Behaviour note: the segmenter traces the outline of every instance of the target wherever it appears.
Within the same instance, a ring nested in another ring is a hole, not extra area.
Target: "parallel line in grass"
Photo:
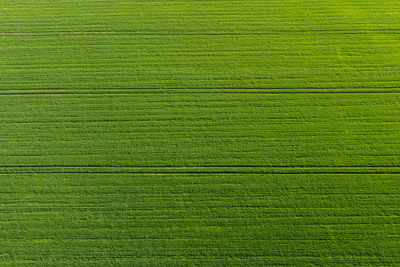
[[[181,169],[187,169],[194,168],[192,169],[203,168],[265,168],[274,169],[272,168],[281,169],[303,169],[301,168],[310,169],[322,169],[327,168],[334,169],[338,168],[361,169],[391,169],[400,168],[400,166],[348,166],[344,165],[332,166],[289,166],[267,165],[215,165],[193,166],[176,166],[154,165],[148,166],[144,165],[128,166],[116,166],[90,165],[86,166],[60,165],[24,165],[10,166],[3,165],[5,166],[0,166],[0,170],[2,168],[89,168],[127,168],[150,168]]]
[[[316,193],[312,193],[292,190],[288,192],[272,194],[266,193],[254,194],[250,197],[244,194],[242,195],[236,194],[235,196],[227,195],[229,196],[220,195],[208,198],[210,202],[226,199],[239,200],[255,200],[274,199],[284,197],[289,197],[289,194],[294,194],[301,196],[337,196],[335,195],[344,196],[390,196],[394,197],[399,196],[399,192],[385,192],[375,193],[367,192],[363,193],[345,192],[336,192],[328,193],[324,192]],[[62,193],[58,192],[52,193],[35,191],[34,193],[37,197],[37,201],[41,203],[51,203],[46,201],[41,200],[40,197],[44,197],[45,200],[47,196],[52,196],[56,195],[61,197],[78,195],[83,192],[80,190],[79,190]],[[132,195],[131,191],[122,192],[120,191],[113,192],[103,191],[96,191],[94,192],[85,192],[85,195],[95,197],[100,194],[105,197],[110,196],[122,197],[123,196]],[[146,194],[139,192],[134,192],[142,197],[150,197],[154,200],[165,200],[174,197],[181,196],[182,192],[168,192],[169,196],[165,197],[155,193]],[[201,192],[196,193],[191,193],[191,200],[201,199],[206,196],[215,194]],[[265,207],[256,204],[252,205],[235,205],[235,207],[258,208]],[[8,192],[0,192],[0,196],[10,196],[15,195],[16,191],[12,191]],[[211,187],[220,184],[209,185]],[[317,208],[308,208],[309,209],[319,209]],[[81,186],[76,186],[77,188],[81,188]],[[216,207],[210,205],[208,207]],[[6,203],[4,200],[2,204]],[[20,203],[24,203],[22,200]],[[114,202],[118,204],[118,201]]]
[[[19,174],[137,174],[160,175],[205,175],[209,174],[214,175],[286,175],[294,174],[299,175],[371,175],[400,175],[400,166],[296,166],[292,167],[288,166],[253,166],[249,165],[227,166],[211,166],[213,165],[205,166],[98,166],[94,165],[84,166],[69,166],[57,165],[51,166],[20,165],[16,166],[0,166],[0,175]]]
[[[164,241],[201,241],[216,242],[216,239],[195,237],[197,238],[151,238],[153,237],[145,238],[122,238],[124,237],[118,238],[86,238],[63,238],[62,240],[67,242],[70,241],[89,241],[87,242],[96,241],[125,241],[146,240],[150,240],[157,241],[155,240]],[[287,239],[275,238],[271,237],[270,239],[259,239],[254,237],[252,238],[230,238],[230,240],[234,242],[243,241],[268,241],[272,240],[277,241],[286,241],[290,242],[299,241],[330,241],[330,238],[322,239],[308,238],[300,239],[302,238],[296,239]],[[23,241],[27,240],[32,241],[54,241],[54,239],[48,238],[31,238],[27,239],[21,238],[8,238],[7,243],[10,241]],[[351,241],[364,241],[364,239],[360,238],[351,238]],[[225,242],[224,240],[219,242]]]
[[[380,173],[376,172],[372,173],[368,172],[361,173],[363,172],[312,172],[304,173],[306,172],[301,173],[291,172],[281,172],[283,173],[275,172],[259,172],[255,173],[251,172],[190,172],[186,173],[180,172],[56,172],[1,172],[0,175],[21,174],[147,174],[151,175],[166,174],[182,175],[193,174],[234,174],[238,175],[249,174],[257,175],[255,174],[263,175],[267,175],[272,174],[276,175],[285,174],[311,175],[316,175],[323,174],[330,175],[347,174],[351,175],[358,174],[369,174],[396,175],[400,175],[400,172],[393,172],[389,173],[381,172]]]
[[[67,88],[53,87],[31,88],[20,88],[8,89],[4,88],[0,89],[0,92],[8,92],[31,91],[42,91],[40,92],[49,91],[107,91],[105,92],[114,91],[123,91],[136,90],[141,92],[134,92],[136,93],[146,93],[150,91],[163,92],[177,91],[178,92],[186,92],[203,93],[205,90],[228,93],[253,92],[272,92],[281,91],[281,93],[303,93],[326,92],[345,92],[349,93],[354,92],[348,90],[353,90],[357,92],[368,92],[368,89],[377,90],[387,90],[381,92],[398,92],[396,91],[388,91],[391,89],[400,89],[400,84],[395,86],[368,86],[368,85],[349,87],[350,86],[326,87],[317,86],[299,87],[180,87],[150,88],[142,87],[100,88]]]
[[[334,221],[324,222],[314,221],[314,219],[328,220],[338,218],[360,219],[368,216],[368,220],[373,217],[373,220],[382,219],[379,223],[386,224],[389,219],[400,218],[400,215],[381,215],[377,216],[370,213],[351,215],[334,215],[330,214],[312,215],[288,215],[288,213],[282,214],[277,213],[261,218],[257,218],[258,222],[276,225],[296,224],[297,225],[314,226],[315,224],[328,225],[350,225],[354,224],[363,225],[375,224],[372,220],[368,222],[364,221],[360,222],[340,222]],[[145,228],[152,228],[152,225],[165,221],[175,222],[178,224],[183,224],[186,222],[196,221],[200,227],[205,225],[209,218],[183,217],[176,218],[171,212],[178,212],[180,211],[165,205],[157,210],[165,213],[147,216],[138,220],[137,226],[130,225],[128,229]],[[230,227],[235,227],[242,226],[245,222],[247,228],[259,227],[259,224],[247,224],[247,218],[244,214],[238,217],[217,217],[214,213],[213,221],[218,222],[226,218],[232,219]],[[346,209],[338,207],[333,207],[329,208],[323,207],[303,207],[299,206],[287,207],[273,207],[267,207],[273,211],[288,210],[319,210],[323,211],[344,210],[350,210],[351,208]],[[8,205],[11,209],[17,208],[20,210],[13,210],[10,215],[18,215],[30,216],[32,212],[27,205],[24,207],[14,203]],[[312,222],[306,223],[301,223],[301,221],[293,222],[295,221],[287,222],[285,220],[279,221],[274,220],[279,218],[304,219],[312,219]],[[34,211],[39,216],[48,215],[50,205],[45,207],[41,206],[42,211]],[[74,208],[69,206],[67,202],[59,203],[51,207],[63,208],[66,210]],[[107,211],[125,212],[127,209],[111,207],[108,210],[103,207],[98,207],[99,209]],[[4,218],[0,223],[13,223],[19,219]],[[154,204],[152,207],[145,209],[140,207],[134,210],[140,212],[145,211],[154,211]],[[124,219],[116,219],[117,222],[126,222],[136,215],[131,215]],[[75,207],[77,209],[85,209],[89,203]],[[390,224],[396,225],[400,224],[392,221]],[[87,229],[87,227],[73,228],[76,229]],[[59,214],[58,217],[63,217],[65,214]],[[32,222],[40,222],[37,218]],[[199,206],[193,206],[190,208],[195,209]],[[214,205],[213,208],[221,206],[219,205]],[[147,225],[148,222],[152,222],[153,224]],[[252,208],[259,208],[258,205]],[[3,211],[8,209],[1,209]],[[166,228],[171,228],[167,226]],[[244,206],[241,207],[250,207]]]
[[[0,32],[0,35],[15,35],[36,36],[41,35],[45,36],[58,35],[85,35],[89,34],[118,35],[127,35],[150,36],[244,36],[259,35],[282,34],[288,33],[291,34],[319,33],[350,34],[350,35],[367,34],[373,32],[377,33],[390,34],[400,34],[400,29],[376,29],[351,30],[319,29],[314,30],[272,30],[258,31],[232,32],[162,32],[143,32],[139,30],[125,30],[103,31],[41,31],[30,31],[20,32],[6,31]]]
[[[160,211],[165,212],[160,215],[150,216],[146,214],[147,220],[137,219],[138,224],[144,225],[130,228],[131,229],[150,228],[155,225],[160,225],[160,223],[170,223],[181,227],[188,223],[195,224],[199,226],[206,226],[209,219],[212,219],[213,226],[219,226],[217,225],[225,219],[230,219],[231,224],[229,226],[233,228],[245,226],[247,228],[255,228],[258,224],[270,226],[282,226],[289,225],[313,227],[317,228],[319,225],[328,226],[348,226],[357,225],[364,226],[373,225],[378,222],[381,225],[389,225],[399,226],[400,224],[393,222],[393,219],[398,219],[398,216],[382,216],[386,221],[354,223],[322,223],[317,220],[321,219],[328,220],[341,219],[345,220],[350,219],[358,219],[360,220],[369,219],[372,213],[355,216],[318,216],[314,217],[308,216],[288,216],[285,210],[295,210],[302,207],[293,207],[289,208],[280,208],[284,214],[277,216],[271,216],[266,219],[257,219],[257,223],[249,225],[246,219],[246,214],[239,217],[215,217],[218,215],[211,215],[206,219],[196,216],[191,217],[191,219],[184,219],[180,217],[177,219],[170,219],[171,211],[176,213],[176,209],[167,210],[167,209],[160,210],[154,209],[135,209],[135,211],[145,214],[144,212]],[[66,203],[62,206],[58,205],[42,207],[43,205],[37,207],[35,211],[31,210],[29,203],[22,212],[19,205],[17,211],[10,209],[1,211],[14,215],[20,214],[28,217],[34,213],[39,214],[38,216],[49,215],[55,208],[59,209],[62,215],[56,217],[63,218],[65,213],[74,208],[67,208],[70,203]],[[136,217],[130,215],[124,220],[118,220],[119,223],[126,223]],[[75,210],[84,210],[91,206],[89,202],[88,205],[80,207],[78,205]],[[124,214],[127,209],[114,209],[119,214]],[[96,208],[97,211],[113,211],[113,209],[108,209]],[[188,213],[197,208],[202,206],[192,206]],[[318,210],[312,207],[303,208],[303,210]],[[312,221],[308,223],[301,223],[300,219]],[[222,205],[213,206],[214,211]],[[19,220],[11,220],[7,223],[13,223]],[[292,219],[287,222],[282,222],[287,218]],[[221,206],[225,208],[235,206]],[[258,206],[255,211],[261,210]],[[244,206],[239,208],[249,208]],[[272,207],[262,207],[269,209]],[[25,212],[25,210],[30,210],[30,212]],[[10,205],[8,202],[4,204]],[[35,222],[39,222],[36,218]],[[151,226],[147,226],[149,222]],[[383,232],[378,230],[375,232]],[[17,207],[14,204],[13,208]],[[273,207],[271,208],[278,209]]]
[[[291,221],[286,223],[282,222],[277,222],[273,219],[282,219],[286,218],[295,219],[317,219],[352,218],[358,219],[367,217],[370,218],[370,214],[351,216],[342,216],[344,215],[336,216],[288,216],[286,214],[279,216],[270,216],[266,219],[262,220],[258,219],[259,224],[260,223],[277,226],[290,224],[298,226],[317,227],[320,225],[372,225],[377,223],[375,222],[364,222],[354,223],[350,222],[344,223],[333,222],[329,223],[322,223],[314,220],[312,223],[302,223]],[[168,217],[158,216],[154,216],[157,218],[149,217],[148,222],[153,222],[158,225],[161,222],[174,222],[178,224],[182,224],[186,222],[206,222],[209,220],[193,217],[190,219],[169,219]],[[243,227],[243,223],[246,228],[260,228],[257,224],[253,225],[247,225],[245,221],[246,217],[226,217],[232,219],[230,227]],[[152,228],[152,226],[134,226],[136,227],[129,226],[129,229],[141,229]],[[400,223],[390,222],[377,222],[382,225],[387,224],[398,226],[400,226]],[[211,217],[215,223],[225,219],[220,217]],[[31,216],[32,212],[18,212],[18,214]],[[17,220],[8,219],[2,222],[13,223],[19,221]],[[117,222],[129,222],[133,216]],[[298,209],[301,207],[292,207],[290,208],[282,207],[281,210],[290,209]],[[45,213],[50,213],[47,211],[34,211],[42,215]],[[400,216],[381,216],[381,218],[389,218],[393,217],[397,218]],[[75,227],[69,229],[89,229],[84,227]],[[177,211],[173,209],[163,209],[160,211]],[[147,221],[140,220],[140,224],[146,225]],[[151,211],[153,210],[138,209],[134,209],[138,211]],[[127,211],[123,209],[116,209],[116,211]],[[304,209],[316,209],[311,207],[303,208]],[[77,207],[77,209],[85,209],[85,207]],[[205,226],[202,223],[198,226]],[[163,228],[170,228],[169,225]],[[39,222],[39,220],[34,220],[34,222]],[[400,236],[400,235],[390,235],[393,236]],[[270,209],[278,209],[273,207]],[[63,217],[63,215],[59,215],[59,217]],[[104,229],[110,229],[109,227]],[[378,230],[377,232],[382,232]]]
[[[400,260],[400,256],[393,255],[377,256],[376,254],[366,255],[361,255],[353,253],[337,254],[324,256],[318,255],[291,255],[289,256],[276,253],[278,254],[247,255],[233,256],[230,253],[227,257],[224,253],[223,256],[215,256],[211,255],[203,256],[195,256],[187,255],[183,256],[173,255],[156,254],[152,256],[124,256],[126,255],[118,256],[107,256],[98,255],[89,257],[86,253],[83,260],[78,258],[76,262],[81,264],[84,263],[91,265],[86,262],[87,259],[93,259],[97,260],[102,259],[110,259],[114,260],[129,259],[177,259],[181,260],[185,263],[194,260],[203,260],[205,265],[210,264],[209,259],[225,261],[223,265],[225,266],[227,258],[234,260],[236,259],[241,261],[246,260],[255,259],[272,258],[285,259],[289,258],[296,259],[316,259],[320,258],[323,259],[327,258],[330,260],[351,258],[352,260],[357,259],[370,259],[377,263],[382,264],[383,259],[388,258]],[[26,258],[16,261],[11,262],[13,263],[38,263],[36,256],[35,258]],[[274,263],[273,266],[293,266],[283,263]],[[83,256],[78,253],[74,254],[70,253],[69,256]],[[44,256],[48,256],[48,253],[43,253],[41,254],[36,254],[42,256],[46,259]],[[58,255],[52,249],[52,256]],[[63,254],[58,254],[66,257],[65,259],[71,260]],[[54,261],[48,260],[50,264],[54,264]],[[47,260],[41,260],[40,263],[45,263]],[[196,266],[200,263],[197,262],[193,264]],[[344,264],[341,262],[337,264]],[[241,266],[242,262],[238,265]],[[306,263],[305,265],[310,265]],[[393,263],[391,259],[391,263]]]
[[[322,175],[320,174],[329,175],[360,175],[364,174],[373,175],[371,174],[380,175],[400,175],[400,172],[344,172],[346,171],[340,172],[243,172],[231,171],[233,172],[226,171],[216,172],[218,171],[206,172],[208,171],[196,172],[157,172],[139,171],[131,172],[123,171],[125,172],[107,171],[94,171],[90,172],[80,171],[17,171],[15,172],[0,172],[0,175],[21,174],[137,174],[160,175],[166,174],[181,175],[190,175],[197,174],[195,175],[208,174],[248,175],[286,175],[290,174],[303,175]]]
[[[278,92],[282,89],[270,89],[273,90],[277,90],[276,92],[270,91],[263,92],[261,91],[227,91],[229,92],[221,91],[216,91],[219,89],[215,89],[215,91],[208,91],[202,92],[198,91],[190,92],[175,92],[177,91],[167,92],[173,89],[165,89],[165,92],[100,92],[83,92],[86,90],[91,90],[95,91],[99,89],[88,89],[80,90],[70,89],[74,92],[57,92],[56,89],[52,92],[41,92],[40,93],[41,89],[35,90],[14,90],[17,91],[29,91],[22,93],[0,93],[0,96],[12,96],[35,95],[45,95],[49,96],[54,95],[164,95],[175,94],[173,95],[182,94],[256,94],[272,95],[293,94],[400,94],[400,87],[396,87],[397,91],[382,91],[378,89],[375,91],[314,91],[302,91],[298,92],[294,91],[286,91]],[[136,89],[125,89],[128,90],[138,90]],[[110,89],[113,90],[120,90],[118,89]],[[38,91],[40,92],[33,92]]]
[[[177,91],[182,92],[191,92],[195,89],[194,93],[202,93],[206,90],[210,90],[210,92],[236,93],[245,92],[272,92],[281,91],[281,93],[295,93],[334,92],[340,92],[352,93],[348,90],[353,90],[357,92],[368,92],[367,89],[378,90],[400,89],[400,82],[399,85],[393,86],[371,86],[367,85],[348,87],[350,86],[324,87],[320,86],[282,87],[232,87],[179,87],[151,88],[141,87],[99,88],[68,88],[52,87],[7,89],[4,88],[0,89],[0,92],[38,91],[107,91],[105,92],[114,91],[118,91],[141,90],[134,93],[145,93],[150,91],[163,92]],[[399,92],[397,91],[381,91],[384,92]],[[235,91],[228,91],[233,90]],[[238,91],[243,90],[245,91]]]

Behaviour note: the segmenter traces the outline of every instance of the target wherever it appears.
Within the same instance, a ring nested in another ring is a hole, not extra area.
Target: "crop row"
[[[89,264],[93,261],[132,264],[209,264],[218,262],[222,264],[236,263],[273,264],[319,264],[352,262],[356,264],[398,264],[399,227],[399,175],[245,175],[236,176],[211,174],[178,176],[169,174],[150,175],[138,174],[19,174],[3,176],[0,182],[1,190],[0,225],[3,248],[0,260],[3,264],[11,262],[46,264],[65,262],[77,264]]]

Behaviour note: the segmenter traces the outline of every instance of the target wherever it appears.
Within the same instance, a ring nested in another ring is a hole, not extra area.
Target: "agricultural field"
[[[106,0],[0,0],[0,266],[311,266],[396,266],[400,265],[400,6],[395,0],[239,0],[112,1]]]

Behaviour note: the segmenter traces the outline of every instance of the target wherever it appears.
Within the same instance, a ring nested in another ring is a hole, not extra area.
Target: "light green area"
[[[152,89],[157,88],[176,89],[240,89],[257,88],[267,90],[279,89],[296,90],[317,89],[321,90],[356,89],[366,91],[383,89],[396,91],[400,84],[400,53],[399,44],[400,6],[394,0],[372,1],[329,0],[305,1],[97,1],[91,0],[57,1],[33,0],[29,1],[3,0],[0,5],[0,20],[1,58],[0,63],[1,79],[0,90],[19,89]]]
[[[332,0],[288,1],[266,0],[220,1],[1,0],[0,5],[0,266],[285,266],[400,265],[400,6],[395,0]]]

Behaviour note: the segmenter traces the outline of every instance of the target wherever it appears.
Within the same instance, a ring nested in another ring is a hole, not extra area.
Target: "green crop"
[[[300,1],[254,0],[174,1],[70,0],[1,0],[0,8],[0,266],[298,266],[368,266],[400,266],[400,5],[392,0],[318,0]]]

